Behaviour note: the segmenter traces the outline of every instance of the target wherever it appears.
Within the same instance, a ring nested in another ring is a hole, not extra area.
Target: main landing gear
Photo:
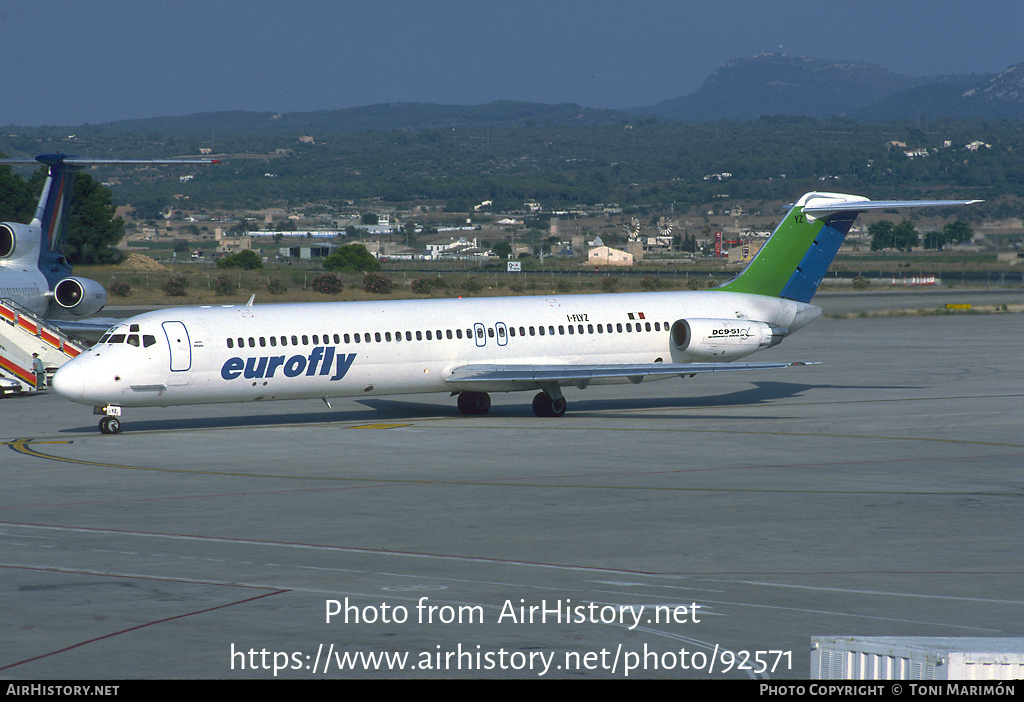
[[[532,403],[532,407],[536,416],[541,417],[560,417],[564,415],[566,410],[567,404],[565,398],[560,395],[554,398],[546,392],[542,391],[535,396]]]
[[[532,408],[537,417],[560,417],[565,414],[567,405],[565,398],[556,389],[557,397],[553,397],[546,391],[539,392],[533,399]],[[457,402],[460,413],[467,415],[483,415],[489,411],[491,404],[489,394],[481,392],[463,391],[458,394]]]
[[[485,414],[489,411],[491,404],[490,396],[486,393],[482,392],[463,391],[459,393],[457,402],[459,410],[462,414],[469,415],[481,415]]]

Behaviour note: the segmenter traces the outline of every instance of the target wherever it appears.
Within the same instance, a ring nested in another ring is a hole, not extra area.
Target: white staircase
[[[35,390],[35,374],[32,367],[32,353],[38,353],[46,368],[48,377],[59,367],[85,350],[88,346],[62,332],[55,326],[9,299],[3,297],[0,301],[0,378],[3,386],[8,387],[17,382],[16,392],[31,392]]]

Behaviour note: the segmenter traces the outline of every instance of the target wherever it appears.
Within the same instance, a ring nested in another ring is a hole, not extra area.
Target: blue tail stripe
[[[858,213],[854,212],[835,215],[825,222],[780,294],[781,297],[800,302],[810,302],[842,244]]]

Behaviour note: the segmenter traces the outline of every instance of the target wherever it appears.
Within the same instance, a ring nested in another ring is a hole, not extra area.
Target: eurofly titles
[[[328,379],[334,382],[344,377],[354,361],[357,354],[336,353],[334,346],[317,346],[312,349],[308,356],[294,355],[286,359],[285,355],[250,357],[244,359],[237,357],[229,358],[222,366],[221,375],[224,380],[231,380],[241,377],[248,379],[272,378],[280,367],[285,377],[292,378],[300,376],[328,376],[334,367],[334,375]]]

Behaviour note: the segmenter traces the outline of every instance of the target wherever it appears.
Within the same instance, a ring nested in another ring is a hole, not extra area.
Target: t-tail
[[[810,302],[856,218],[861,212],[884,209],[915,207],[959,206],[979,202],[974,200],[872,201],[864,197],[846,194],[813,192],[806,194],[796,202],[755,257],[737,277],[717,289],[722,291],[750,293],[784,298],[806,303]]]

